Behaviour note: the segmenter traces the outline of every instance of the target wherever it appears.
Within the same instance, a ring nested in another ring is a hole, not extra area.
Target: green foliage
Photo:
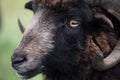
[[[17,19],[20,18],[22,22],[26,27],[27,25],[27,24],[30,20],[32,17],[33,12],[32,14],[32,12],[24,9],[24,5],[26,1],[29,1],[27,0],[4,0],[0,1],[0,6],[2,10],[1,9],[2,13],[2,30],[0,30],[0,80],[22,80],[16,76],[15,73],[11,67],[11,63],[10,65],[11,59],[11,55],[13,54],[14,50],[18,44],[22,36],[21,32],[19,30],[17,23]],[[30,79],[31,80],[42,80],[42,79],[41,75],[39,75],[34,78]]]

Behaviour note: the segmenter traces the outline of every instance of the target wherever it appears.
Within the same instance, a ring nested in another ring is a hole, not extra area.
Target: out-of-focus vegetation
[[[0,80],[22,80],[16,76],[15,73],[11,67],[10,62],[11,56],[15,48],[19,42],[22,36],[21,32],[19,30],[17,23],[17,19],[20,18],[22,22],[26,27],[27,25],[27,24],[30,20],[32,17],[33,13],[30,11],[24,9],[24,5],[26,1],[30,1],[28,0],[2,0],[0,1],[0,5],[2,16],[1,14],[2,20],[2,27],[0,31]],[[39,75],[34,78],[30,79],[31,80],[42,80],[41,75]]]

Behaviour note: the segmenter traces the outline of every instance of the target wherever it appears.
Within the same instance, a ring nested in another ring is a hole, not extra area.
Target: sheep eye
[[[71,20],[69,24],[71,28],[72,27],[75,28],[79,26],[80,24],[80,22],[76,20]]]

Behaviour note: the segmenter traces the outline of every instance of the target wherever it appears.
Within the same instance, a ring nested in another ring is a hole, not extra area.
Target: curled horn
[[[25,29],[21,22],[19,18],[18,21],[18,25],[20,29],[20,30],[23,34]]]
[[[120,20],[120,0],[84,0],[84,1],[92,6],[95,6],[104,8],[106,10],[118,19]]]
[[[114,49],[110,54],[110,55],[105,58],[102,57],[104,56],[100,55],[104,53],[101,51],[96,51],[95,56],[92,62],[93,67],[95,70],[102,71],[106,70],[111,68],[120,62],[120,41],[119,39],[118,43]]]
[[[103,71],[113,67],[114,66],[120,62],[120,40],[119,40],[116,46],[110,54],[111,55],[109,55],[105,58],[102,56],[100,55],[104,53],[101,51],[97,51],[95,52],[95,56],[92,62],[93,68],[99,71]],[[120,21],[120,0],[85,0],[86,3],[90,4],[90,6],[96,7],[100,7],[106,10],[114,16]]]

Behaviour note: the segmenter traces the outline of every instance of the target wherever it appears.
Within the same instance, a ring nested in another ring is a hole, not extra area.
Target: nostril
[[[26,57],[22,55],[15,55],[17,56],[13,56],[12,59],[12,65],[14,68],[17,67],[22,64],[26,61],[27,61]]]
[[[22,63],[27,60],[26,59],[25,57],[24,57],[18,57],[14,59],[13,63],[16,64]]]

